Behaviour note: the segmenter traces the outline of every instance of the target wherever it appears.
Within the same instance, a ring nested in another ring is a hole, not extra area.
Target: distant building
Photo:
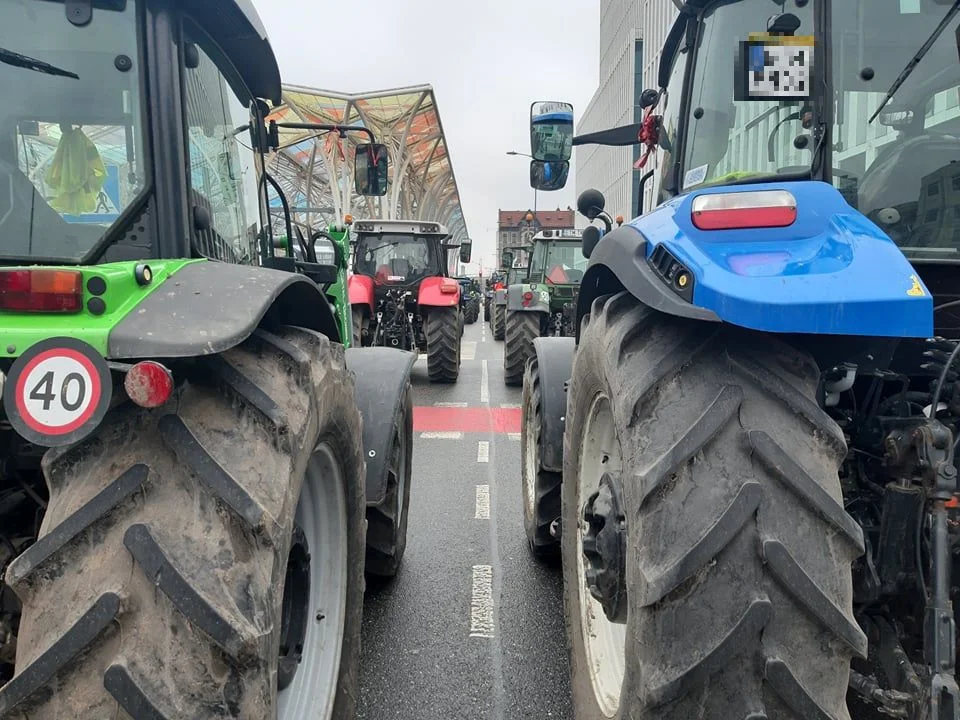
[[[497,263],[504,249],[527,245],[536,233],[543,229],[571,229],[575,227],[575,211],[570,208],[558,210],[525,210],[499,211],[497,242]]]
[[[589,105],[583,112],[577,127],[577,134],[594,132],[642,121],[639,96],[646,87],[655,89],[661,47],[678,13],[676,5],[672,0],[600,0],[600,62],[598,87]],[[644,170],[635,170],[632,166],[642,153],[639,146],[613,147],[589,145],[575,148],[576,194],[588,188],[600,190],[606,197],[606,210],[614,217],[621,215],[630,219],[637,216],[639,180],[645,172],[658,165],[652,156]],[[654,183],[648,182],[646,192],[648,210]],[[582,226],[588,222],[582,217],[578,219]]]

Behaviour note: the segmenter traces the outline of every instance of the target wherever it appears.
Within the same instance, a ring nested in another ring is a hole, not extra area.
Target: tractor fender
[[[320,332],[335,341],[340,342],[339,329],[329,301],[317,284],[302,274],[260,267],[208,261],[190,263],[170,276],[117,324],[109,334],[108,349],[110,359],[195,357],[220,353],[240,344],[258,327],[270,328],[280,325],[293,325]]]
[[[542,468],[550,472],[563,472],[563,446],[565,419],[567,412],[567,383],[571,377],[575,346],[575,339],[564,337],[543,337],[534,339],[533,344],[540,375],[541,399],[541,418],[540,457]]]
[[[351,306],[364,304],[368,306],[372,315],[374,311],[375,292],[373,279],[367,276],[353,274],[348,279],[348,292],[349,302]]]
[[[517,284],[510,287],[506,297],[507,310],[513,311],[550,313],[550,295],[545,286],[536,284]],[[523,295],[528,292],[532,295],[530,301],[524,301]]]
[[[506,305],[508,296],[506,288],[501,288],[496,290],[494,294],[494,305]]]
[[[577,338],[579,339],[581,319],[589,312],[594,299],[600,296],[626,290],[644,304],[656,310],[672,315],[705,321],[720,322],[720,318],[712,311],[689,303],[674,293],[654,272],[647,261],[647,240],[638,230],[630,225],[624,225],[605,235],[593,251],[589,266],[582,280],[577,301]]]
[[[418,293],[418,305],[422,306],[445,307],[459,306],[460,302],[460,287],[457,281],[444,277],[428,277],[421,281]],[[443,287],[453,288],[456,292],[442,292]]]
[[[401,399],[417,356],[413,353],[384,347],[348,348],[345,353],[347,368],[355,374],[355,398],[362,417],[362,438],[366,463],[366,497],[368,506],[377,506],[385,501],[387,490],[387,476],[389,469],[394,428],[397,416],[401,411]]]

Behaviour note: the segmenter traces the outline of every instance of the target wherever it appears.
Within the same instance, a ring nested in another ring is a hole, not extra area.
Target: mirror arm
[[[639,217],[643,215],[644,197],[645,186],[648,181],[654,174],[656,170],[650,170],[642,176],[639,183],[638,202],[637,212]]]
[[[642,122],[573,137],[572,146],[588,145],[625,146],[640,144],[639,134],[642,129]]]
[[[370,129],[360,126],[349,126],[330,124],[302,123],[281,123],[271,122],[272,126],[279,128],[289,129],[312,130],[337,132],[341,138],[345,138],[348,132],[358,132],[365,133],[369,138],[371,143],[376,143],[376,139],[374,134]]]

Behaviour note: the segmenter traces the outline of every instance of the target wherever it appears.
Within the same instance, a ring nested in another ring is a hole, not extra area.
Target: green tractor
[[[504,378],[506,386],[522,386],[526,361],[533,353],[533,340],[538,337],[573,337],[575,333],[575,314],[577,290],[588,262],[581,254],[582,233],[574,230],[544,230],[534,236],[531,250],[530,263],[525,276],[507,287],[504,329]]]
[[[293,230],[289,205],[265,166],[280,137],[268,104],[281,102],[280,69],[250,0],[86,0],[11,2],[0,2],[0,78],[9,91],[0,110],[0,635],[0,718],[349,718],[355,716],[364,574],[396,574],[404,549],[410,485],[412,418],[409,354],[387,349],[349,349],[351,331],[345,297],[345,227],[314,235]],[[289,127],[317,132],[365,132],[371,143],[357,146],[358,192],[380,196],[387,190],[384,151],[366,129],[302,124]],[[276,238],[269,222],[270,186],[283,205],[287,238]]]
[[[516,259],[514,251],[505,250],[501,258],[501,270],[497,279],[493,286],[493,295],[490,305],[489,321],[494,339],[500,341],[504,340],[507,302],[507,291],[510,286],[519,282],[526,275],[527,267],[514,266]],[[520,248],[521,252],[525,253],[526,249]]]

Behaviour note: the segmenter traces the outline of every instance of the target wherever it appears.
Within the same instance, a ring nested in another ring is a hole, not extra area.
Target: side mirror
[[[583,257],[589,259],[602,238],[602,233],[598,227],[591,225],[584,229],[582,236],[582,246],[581,250]]]
[[[471,262],[472,250],[472,241],[466,240],[461,243],[459,254],[460,262],[464,264],[467,264]]]
[[[376,197],[385,195],[387,191],[389,164],[387,146],[382,144],[369,143],[358,145],[356,149],[354,171],[355,189],[358,195]]]
[[[571,157],[574,126],[573,117],[573,107],[570,103],[539,101],[532,104],[530,117],[531,139],[531,154],[534,160],[545,161],[568,161]]]
[[[555,161],[551,162],[532,160],[530,164],[530,186],[536,190],[553,191],[561,189],[566,185],[569,173],[569,161]]]
[[[501,268],[509,268],[513,267],[514,255],[511,251],[503,251],[501,255]]]
[[[593,189],[589,189],[581,193],[577,201],[577,208],[580,213],[592,221],[603,212],[605,205],[605,199],[603,195],[600,191]]]

